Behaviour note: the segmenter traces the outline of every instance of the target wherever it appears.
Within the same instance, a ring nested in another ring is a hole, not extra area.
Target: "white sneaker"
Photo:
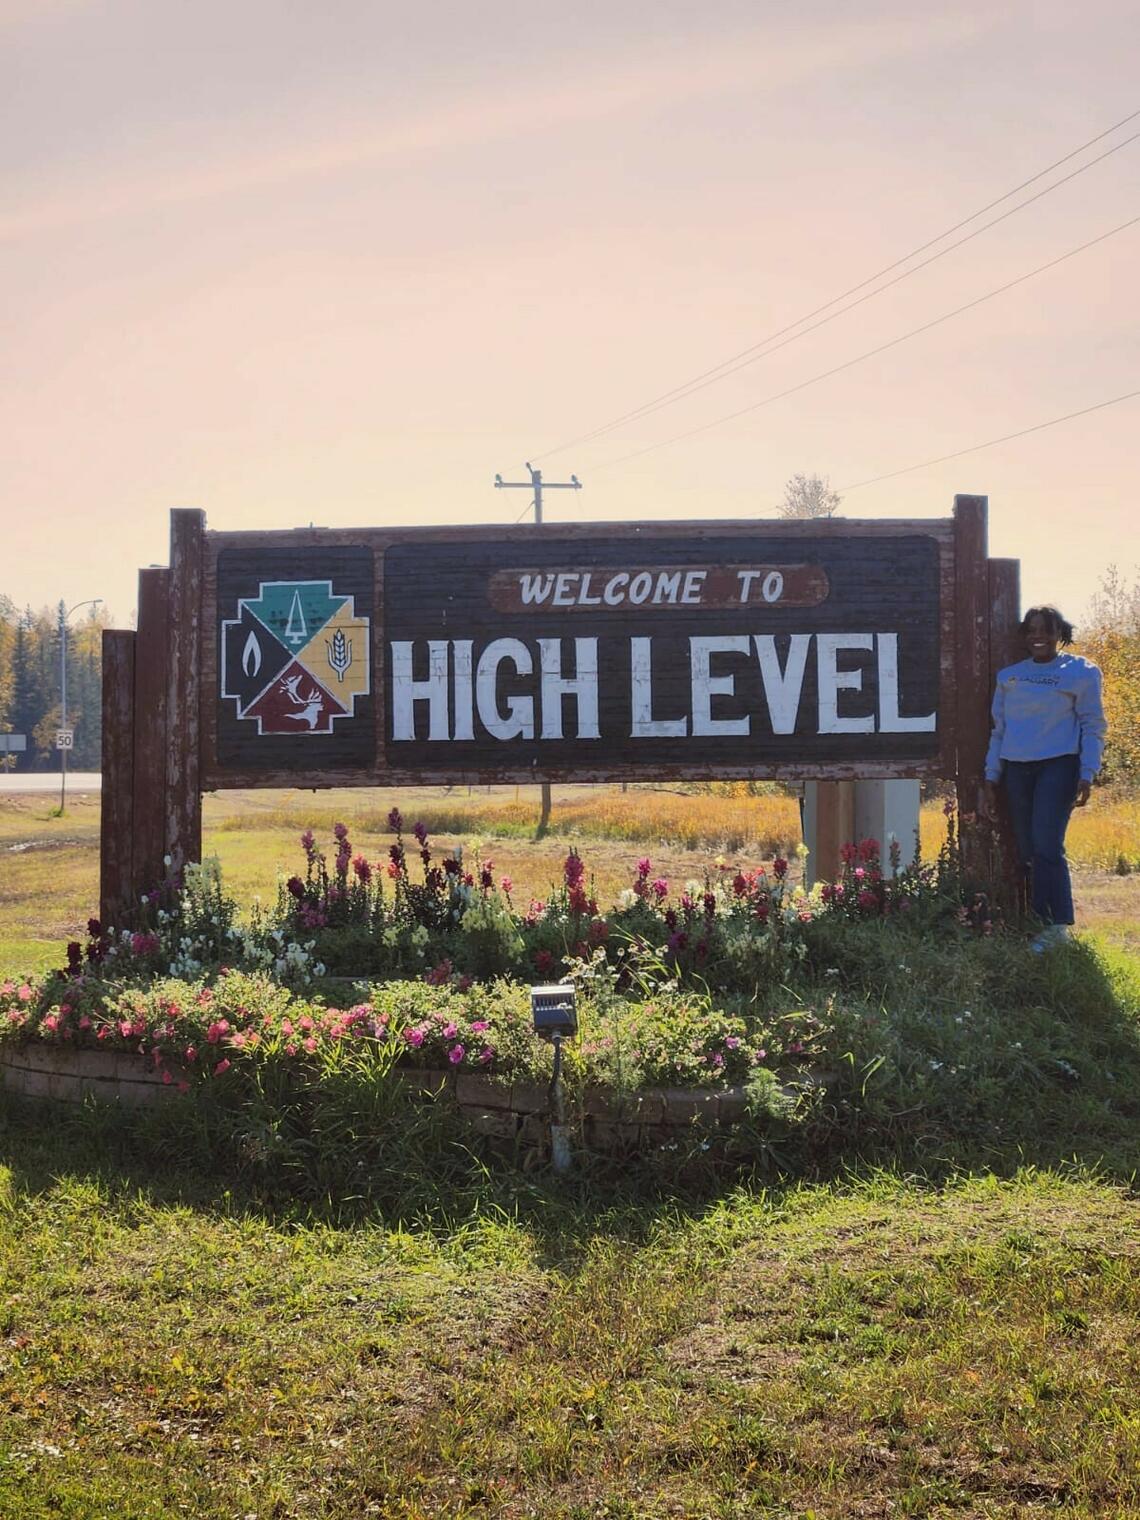
[[[1046,927],[1030,942],[1030,950],[1036,954],[1041,954],[1048,950],[1064,943],[1071,937],[1071,926],[1066,924],[1054,924]]]

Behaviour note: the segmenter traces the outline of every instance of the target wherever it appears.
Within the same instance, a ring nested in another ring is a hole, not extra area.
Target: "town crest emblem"
[[[332,734],[335,722],[354,716],[356,699],[370,693],[370,619],[356,614],[354,596],[333,593],[331,580],[260,581],[257,597],[239,598],[236,617],[221,621],[221,697],[234,701],[238,718],[256,721],[258,735],[296,735],[304,737]]]

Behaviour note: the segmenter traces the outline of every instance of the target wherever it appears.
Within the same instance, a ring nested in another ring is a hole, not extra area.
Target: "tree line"
[[[5,753],[0,740],[0,768],[28,771],[57,770],[60,763],[55,739],[63,718],[61,626],[66,639],[67,725],[75,734],[68,764],[76,770],[98,771],[101,757],[101,649],[103,628],[111,624],[110,614],[102,607],[93,607],[72,624],[60,620],[67,607],[18,610],[11,598],[0,593],[0,734],[23,735],[27,745],[22,752]]]

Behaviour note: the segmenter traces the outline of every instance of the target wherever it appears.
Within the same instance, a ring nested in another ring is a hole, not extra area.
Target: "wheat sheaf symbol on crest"
[[[352,663],[352,643],[345,635],[343,629],[337,629],[331,640],[326,641],[329,664],[337,676],[339,682],[343,682],[345,675]]]

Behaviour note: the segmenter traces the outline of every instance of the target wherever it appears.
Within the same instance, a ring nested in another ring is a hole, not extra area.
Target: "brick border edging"
[[[138,1055],[52,1045],[34,1041],[23,1045],[0,1044],[0,1087],[23,1096],[67,1102],[80,1102],[88,1095],[134,1107],[151,1106],[178,1089],[147,1068]]]
[[[133,1107],[153,1106],[179,1090],[146,1068],[139,1057],[123,1053],[29,1042],[23,1045],[0,1044],[0,1086],[22,1096],[80,1103],[87,1095]],[[744,1087],[739,1085],[718,1089],[670,1087],[617,1094],[593,1086],[567,1100],[568,1117],[579,1126],[587,1143],[602,1149],[633,1147],[668,1138],[669,1134],[697,1123],[707,1127],[725,1126],[743,1119],[747,1110]],[[448,1090],[460,1113],[477,1133],[494,1137],[537,1141],[545,1137],[550,1120],[549,1085],[531,1080],[502,1081],[488,1075],[401,1067],[398,1078],[410,1089],[432,1097]]]

